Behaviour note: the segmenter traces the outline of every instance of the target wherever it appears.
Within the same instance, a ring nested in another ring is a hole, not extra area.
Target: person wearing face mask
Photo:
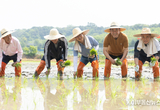
[[[83,31],[79,28],[74,28],[72,32],[73,32],[73,37],[68,41],[70,42],[75,41],[74,48],[73,46],[74,62],[74,77],[76,77],[81,78],[83,74],[83,69],[88,63],[89,62],[90,62],[92,67],[93,67],[93,71],[92,74],[93,78],[98,77],[99,73],[99,67],[97,55],[93,54],[94,55],[90,55],[90,51],[93,47],[96,50],[100,49],[99,48],[99,44],[92,36],[86,35],[89,31],[90,30],[85,30]],[[82,55],[79,63],[78,68],[77,67],[78,53],[80,53]],[[77,72],[77,76],[76,74]]]
[[[15,31],[7,31],[5,28],[1,30],[0,48],[0,77],[3,77],[5,74],[5,68],[9,61],[12,60],[13,60],[14,64],[13,62],[12,66],[15,67],[15,76],[19,76],[17,77],[21,76],[21,66],[18,67],[14,66],[18,63],[21,63],[23,52],[23,51],[20,44],[19,40],[15,37],[10,34],[14,32]]]
[[[153,69],[153,73],[154,79],[160,78],[159,77],[159,66],[158,62],[160,55],[160,45],[157,39],[154,38],[160,36],[157,34],[151,33],[150,29],[148,28],[143,28],[141,32],[141,34],[137,34],[133,36],[136,37],[140,37],[140,38],[135,44],[134,50],[134,54],[135,70],[135,77],[136,79],[140,79],[142,74],[141,75],[142,71],[142,67],[145,62],[146,61],[150,62],[150,65]],[[151,59],[151,57],[155,57],[155,58],[157,61],[152,62]]]
[[[105,32],[110,33],[105,37],[103,45],[103,52],[106,58],[105,60],[104,77],[105,78],[109,78],[111,73],[111,64],[116,64],[116,63],[115,59],[119,57],[121,62],[122,62],[121,68],[122,78],[126,78],[127,76],[127,72],[128,66],[126,57],[128,53],[128,40],[127,36],[123,33],[121,32],[123,31],[127,30],[126,29],[119,26],[116,22],[112,22],[110,28],[106,29]]]

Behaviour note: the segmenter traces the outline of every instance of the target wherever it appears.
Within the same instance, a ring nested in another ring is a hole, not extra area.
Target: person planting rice
[[[46,36],[44,36],[45,40],[46,38],[47,40],[44,47],[44,55],[42,59],[41,60],[41,61],[34,74],[34,77],[38,77],[43,70],[45,66],[47,67],[47,71],[44,73],[48,76],[50,73],[50,66],[51,66],[50,62],[52,59],[56,59],[57,63],[56,63],[58,70],[58,74],[56,75],[60,76],[60,79],[63,79],[64,68],[63,63],[67,60],[68,48],[68,43],[64,35],[59,34],[58,30],[56,29],[51,29],[50,32],[50,34]]]
[[[118,61],[118,65],[121,65],[121,69],[122,77],[123,78],[127,77],[127,72],[128,66],[126,57],[128,53],[128,40],[127,36],[123,33],[121,32],[123,31],[127,30],[126,29],[119,26],[117,23],[113,22],[113,24],[112,22],[110,28],[109,28],[104,31],[110,33],[105,37],[103,45],[103,52],[106,57],[105,61],[104,78],[109,78],[111,73],[111,64],[113,64],[117,65],[116,61],[113,59],[115,59],[119,57],[120,59],[120,61],[116,60]]]
[[[90,30],[85,30],[83,31],[79,28],[74,28],[72,32],[73,32],[73,37],[68,41],[70,42],[75,41],[74,48],[73,46],[74,62],[74,77],[77,76],[78,78],[82,77],[83,73],[83,69],[85,65],[87,65],[88,62],[90,62],[92,67],[93,67],[93,74],[92,72],[93,77],[98,77],[99,73],[99,68],[98,59],[96,55],[97,54],[90,55],[90,50],[93,48],[95,48],[96,52],[98,50],[99,46],[98,42],[91,36],[86,35],[89,31]],[[78,52],[82,55],[79,63],[78,68],[77,68]]]
[[[21,76],[21,66],[15,66],[15,65],[19,65],[19,64],[21,65],[21,63],[23,51],[20,44],[19,40],[15,37],[10,34],[14,32],[15,31],[7,31],[6,29],[2,29],[1,32],[0,47],[0,77],[4,76],[5,74],[5,68],[9,61],[12,60],[13,60],[14,64],[13,62],[12,66],[15,67],[15,76]]]
[[[154,38],[160,36],[157,34],[151,33],[150,29],[148,28],[143,28],[141,34],[137,34],[133,36],[136,37],[141,37],[135,44],[134,50],[134,54],[135,70],[135,77],[136,79],[140,79],[142,74],[142,67],[145,62],[146,61],[150,62],[150,65],[153,69],[153,73],[154,79],[160,78],[159,77],[159,66],[158,62],[160,55],[160,45],[157,39]]]

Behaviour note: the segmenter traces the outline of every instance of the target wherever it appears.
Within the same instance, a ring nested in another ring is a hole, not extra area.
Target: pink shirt
[[[17,61],[21,61],[19,60],[22,59],[23,51],[20,44],[19,40],[15,37],[12,36],[12,39],[10,44],[7,44],[4,39],[0,39],[0,68],[1,66],[3,56],[2,53],[2,50],[4,54],[10,56],[12,56],[16,54],[17,52]]]

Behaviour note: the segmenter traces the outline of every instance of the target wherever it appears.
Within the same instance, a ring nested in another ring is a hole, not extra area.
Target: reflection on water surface
[[[155,81],[144,79],[141,81],[136,81],[127,79],[127,80],[118,79],[98,80],[77,79],[59,80],[52,78],[47,79],[45,78],[36,79],[28,78],[0,78],[0,110],[109,110],[122,109],[143,110],[141,109],[150,110],[155,110],[160,109],[160,93],[160,87],[159,89],[160,81]]]

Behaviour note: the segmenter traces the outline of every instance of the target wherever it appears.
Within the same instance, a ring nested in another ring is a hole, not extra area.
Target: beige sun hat
[[[68,41],[71,42],[75,40],[75,36],[76,37],[82,33],[85,35],[90,31],[88,30],[83,30],[83,31],[79,28],[74,28],[72,32],[73,33],[73,37]]]
[[[14,32],[15,31],[7,31],[4,27],[1,31],[1,38],[2,38]]]
[[[59,34],[58,30],[53,28],[53,29],[50,30],[50,34],[43,37],[46,39],[51,40],[59,39],[57,38],[66,37],[63,35]]]
[[[141,34],[136,34],[132,36],[137,37],[141,37],[142,34],[151,34],[151,36],[154,37],[158,37],[160,35],[152,33],[151,33],[150,28],[143,28],[141,32]]]
[[[110,26],[111,27],[103,31],[109,33],[110,33],[110,29],[116,28],[120,28],[120,30],[121,32],[127,30],[124,28],[119,26],[118,23],[114,22],[112,22]]]

